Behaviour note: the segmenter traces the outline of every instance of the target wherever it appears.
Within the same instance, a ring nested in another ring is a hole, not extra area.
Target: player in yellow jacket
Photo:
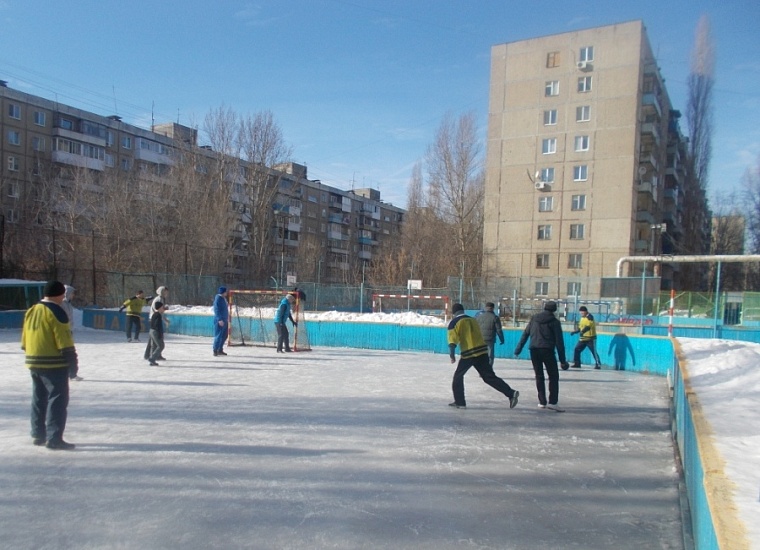
[[[63,441],[63,435],[66,425],[69,396],[69,373],[76,375],[78,368],[78,359],[72,335],[68,317],[61,306],[65,293],[65,286],[58,281],[50,281],[45,287],[43,300],[28,309],[25,315],[21,339],[21,347],[25,352],[25,362],[31,373],[33,388],[31,416],[31,433],[34,445],[45,445],[48,449],[61,450],[72,450],[74,445]]]
[[[455,303],[452,308],[453,318],[448,326],[448,340],[451,364],[456,362],[455,350],[458,344],[460,348],[460,359],[453,377],[452,386],[454,397],[454,402],[448,405],[457,408],[466,408],[464,381],[464,375],[472,366],[476,369],[484,382],[505,395],[510,400],[510,408],[514,408],[518,402],[519,391],[513,389],[503,380],[496,376],[490,364],[487,346],[482,336],[478,322],[465,314],[463,304]]]
[[[579,310],[581,317],[578,323],[577,329],[570,333],[573,335],[580,333],[579,341],[576,345],[574,351],[574,360],[572,366],[574,368],[581,368],[581,353],[587,346],[592,354],[595,364],[595,369],[601,369],[600,360],[596,350],[596,329],[594,317],[590,314],[585,306],[581,306]]]

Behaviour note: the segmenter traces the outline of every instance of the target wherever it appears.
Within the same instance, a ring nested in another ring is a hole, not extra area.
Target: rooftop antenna
[[[154,115],[155,101],[152,102],[151,115],[151,130],[153,133],[155,126],[155,119]]]
[[[180,116],[180,110],[181,109],[177,108],[177,124],[179,124]]]
[[[115,85],[112,84],[112,91],[114,102],[114,110],[116,115],[118,115],[118,110],[116,97],[115,90]]]

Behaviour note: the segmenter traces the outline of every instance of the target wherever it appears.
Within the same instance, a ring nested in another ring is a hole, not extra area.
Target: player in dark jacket
[[[165,348],[164,335],[164,324],[163,313],[168,306],[159,301],[153,303],[155,310],[150,319],[150,338],[151,354],[148,359],[151,366],[158,366],[158,360],[162,359],[162,352]]]
[[[534,371],[540,408],[548,408],[554,410],[561,411],[558,405],[559,389],[559,375],[555,347],[563,370],[569,368],[566,358],[562,329],[559,321],[554,314],[558,308],[556,302],[550,301],[545,303],[543,311],[532,316],[522,335],[514,352],[516,357],[520,354],[526,342],[530,338],[529,352]],[[547,404],[544,371],[544,366],[549,378],[549,399]]]
[[[502,346],[504,343],[504,337],[501,322],[498,316],[494,312],[495,305],[491,302],[485,303],[485,311],[479,313],[475,318],[479,325],[484,340],[488,348],[489,362],[492,368],[494,364],[494,347],[497,336]]]
[[[465,315],[463,306],[457,303],[453,305],[452,310],[454,317],[448,326],[448,339],[451,363],[456,362],[455,351],[458,344],[460,348],[460,359],[453,377],[452,387],[455,401],[449,405],[460,409],[466,407],[464,383],[464,376],[471,367],[475,367],[484,382],[509,398],[510,408],[514,408],[518,401],[519,391],[513,389],[503,380],[496,376],[488,360],[488,349],[482,337],[478,323],[471,317]]]

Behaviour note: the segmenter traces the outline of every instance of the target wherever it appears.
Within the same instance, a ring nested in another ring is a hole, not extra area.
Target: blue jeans
[[[67,408],[69,400],[69,367],[63,367],[59,368],[34,368],[30,369],[32,380],[31,433],[33,438],[43,438],[49,441],[62,441],[67,419]]]
[[[226,339],[228,334],[228,324],[225,320],[223,326],[219,326],[218,321],[220,320],[214,320],[214,330],[213,351],[222,351]]]

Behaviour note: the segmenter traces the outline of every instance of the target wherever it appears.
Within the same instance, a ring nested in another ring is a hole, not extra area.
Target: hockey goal
[[[421,315],[425,315],[441,317],[445,320],[449,320],[450,314],[449,297],[445,295],[424,295],[402,294],[373,294],[372,300],[373,312],[394,313],[414,312]]]
[[[274,316],[283,298],[291,292],[279,290],[229,290],[230,326],[228,337],[228,346],[241,346],[246,345],[266,347],[277,347],[277,335],[274,323]],[[298,326],[293,327],[289,325],[291,349],[295,351],[307,351],[311,350],[302,302],[296,293],[292,293],[296,299],[291,309],[291,314]]]

